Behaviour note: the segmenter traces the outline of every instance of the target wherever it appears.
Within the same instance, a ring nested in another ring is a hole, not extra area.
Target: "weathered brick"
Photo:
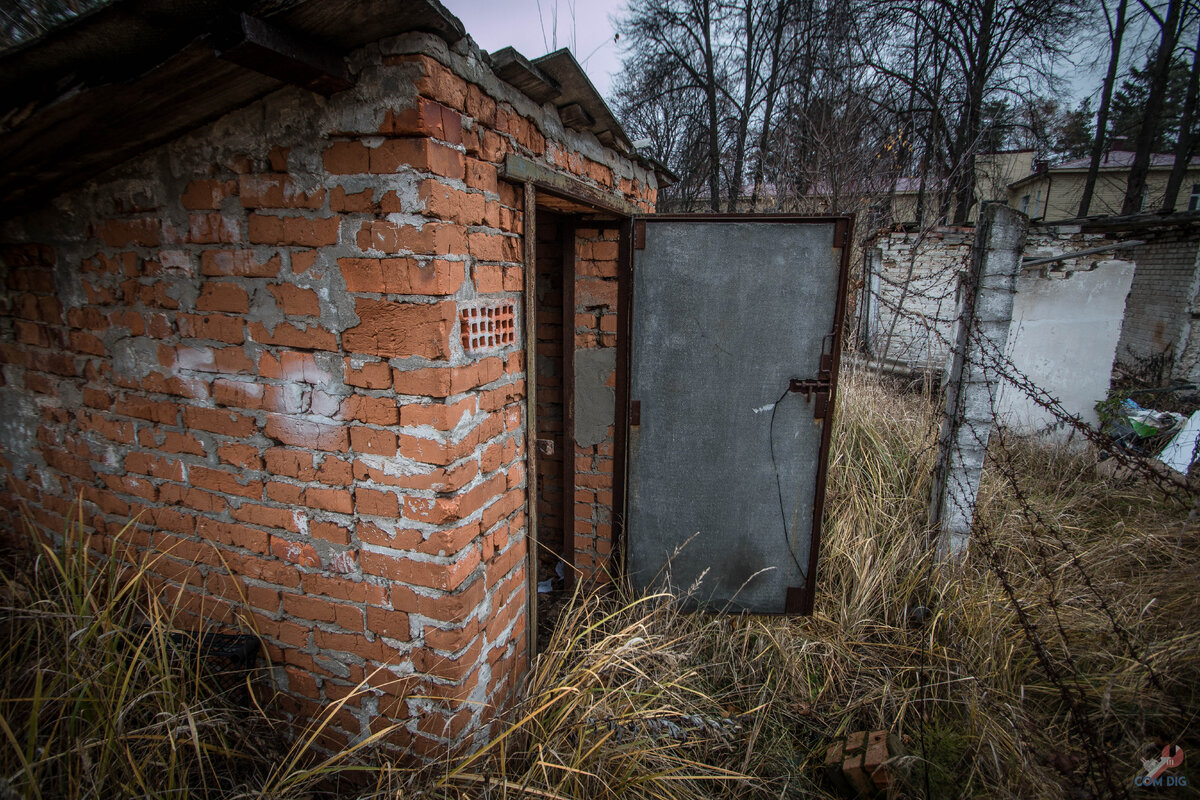
[[[466,225],[480,225],[485,219],[485,199],[482,193],[461,191],[436,180],[428,179],[420,182],[418,195],[424,207],[424,213],[429,216]]]
[[[219,213],[191,213],[189,217],[189,225],[186,242],[196,244],[236,243],[242,240],[239,222],[236,218],[227,217]]]
[[[420,295],[451,295],[458,291],[464,280],[464,262],[440,259],[418,260],[414,258],[341,258],[338,263],[349,291],[359,293],[403,294]]]
[[[318,247],[337,244],[340,218],[336,216],[314,218],[300,217],[282,217],[255,213],[249,216],[249,240],[255,244],[296,245],[310,247]]]
[[[498,358],[488,358],[462,367],[439,367],[403,370],[397,369],[393,371],[393,385],[398,394],[433,397],[447,397],[473,389],[499,379],[503,373],[503,362]]]
[[[318,209],[324,204],[325,190],[318,187],[309,192],[301,191],[290,176],[283,174],[268,174],[266,175],[241,175],[238,179],[239,192],[241,203],[245,208],[295,208]]]
[[[365,173],[369,171],[369,151],[361,142],[353,141],[346,142],[334,142],[323,152],[323,167],[329,172],[335,174],[350,174]]]
[[[465,173],[464,156],[462,152],[432,140],[424,138],[385,139],[378,147],[369,150],[369,172],[385,174],[397,172],[401,167],[409,167],[424,172],[430,172],[445,177],[462,180]]]
[[[320,560],[313,546],[306,543],[289,540],[281,537],[271,536],[270,540],[271,552],[278,558],[282,560],[308,567],[320,567]]]
[[[318,297],[315,291],[297,286],[293,284],[272,284],[267,287],[284,313],[290,316],[320,316],[320,306]]]
[[[249,299],[246,290],[237,284],[221,282],[206,282],[202,288],[196,303],[197,310],[239,313],[246,313],[249,309]]]
[[[362,388],[375,389],[391,388],[392,383],[391,367],[383,361],[361,363],[359,367],[354,367],[355,359],[346,358],[344,364],[344,381],[349,385]]]
[[[456,323],[456,303],[442,302],[430,304],[399,303],[362,298],[355,298],[355,311],[361,321],[359,325],[344,332],[342,338],[346,351],[390,357],[420,356],[431,359],[445,359],[449,354],[449,337]]]
[[[185,427],[198,429],[233,437],[249,437],[256,429],[256,423],[253,418],[225,410],[187,406],[183,410],[183,418]]]
[[[236,193],[237,185],[234,181],[207,179],[198,179],[190,182],[180,199],[184,208],[190,210],[218,210],[223,199]]]
[[[140,218],[138,219],[117,219],[107,220],[95,226],[95,231],[108,247],[146,246],[150,247],[159,245],[161,241],[161,222],[155,218]]]
[[[282,443],[297,447],[339,452],[347,451],[349,438],[346,428],[340,425],[332,425],[297,419],[279,414],[268,414],[264,430],[265,435]]]
[[[397,517],[399,513],[399,499],[396,494],[363,487],[358,487],[355,491],[355,509],[357,513],[375,516]]]
[[[336,335],[317,324],[301,325],[284,322],[278,323],[270,330],[262,322],[253,322],[247,329],[250,339],[263,344],[302,349],[315,349],[331,351],[338,349]]]
[[[201,255],[201,274],[208,276],[273,277],[278,276],[280,269],[280,258],[278,254],[269,255],[263,260],[250,250],[204,250]]]
[[[242,317],[222,314],[199,315],[182,313],[176,316],[180,337],[218,341],[230,344],[242,344],[245,340],[245,327]]]
[[[398,110],[388,109],[380,133],[403,136],[427,136],[445,141],[451,144],[461,144],[463,139],[462,116],[457,111],[427,98],[418,97],[413,105],[407,108]]]

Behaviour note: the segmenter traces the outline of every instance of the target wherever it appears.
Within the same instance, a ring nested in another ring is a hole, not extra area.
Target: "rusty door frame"
[[[838,288],[831,334],[828,411],[822,433],[814,498],[812,533],[806,584],[798,597],[790,598],[785,614],[811,614],[815,600],[815,589],[827,479],[827,467],[830,448],[849,282],[850,247],[854,221],[853,215],[812,216],[808,215],[740,213],[701,213],[687,214],[636,215],[622,226],[619,256],[621,260],[618,294],[617,407],[619,412],[614,453],[613,561],[625,572],[625,522],[627,518],[628,440],[633,410],[630,397],[631,365],[634,250],[644,247],[646,225],[658,222],[704,222],[717,224],[731,222],[762,222],[792,224],[834,224],[834,247],[840,247]]]
[[[558,234],[562,248],[560,271],[562,288],[561,382],[563,425],[562,482],[562,557],[566,560],[568,569],[564,569],[565,592],[573,590],[575,582],[574,515],[575,472],[574,407],[575,343],[575,298],[576,257],[575,242],[579,215],[563,215],[558,225]]]
[[[523,282],[524,348],[526,383],[526,504],[527,548],[526,561],[527,651],[531,659],[537,652],[537,571],[538,563],[537,496],[536,325],[537,307],[536,294],[537,260],[536,230],[537,198],[539,193],[570,201],[584,207],[573,212],[555,211],[563,217],[565,227],[573,231],[582,216],[591,213],[614,218],[620,232],[618,257],[624,264],[624,254],[628,251],[632,219],[628,207],[621,207],[595,192],[575,191],[574,182],[546,178],[540,171],[512,172],[506,169],[505,177],[522,188],[524,278]],[[575,564],[573,511],[574,499],[574,479],[573,417],[567,411],[573,404],[573,370],[571,380],[563,379],[564,445],[571,438],[570,454],[564,453],[564,509],[563,554],[570,569],[563,572],[573,581]],[[573,238],[570,247],[564,247],[562,265],[564,285],[563,324],[563,371],[573,367],[574,332],[573,281],[575,270],[575,252]],[[628,393],[628,386],[623,387],[619,364],[628,361],[627,353],[623,358],[620,317],[621,297],[628,294],[627,277],[621,269],[618,276],[617,409],[621,409],[620,398]],[[617,475],[623,475],[625,467],[616,457],[619,444],[614,443],[614,553],[609,563],[616,563],[618,507],[623,509],[623,496],[616,493]],[[567,314],[567,270],[571,278],[571,314]],[[621,421],[619,417],[613,420],[620,440]],[[623,346],[630,346],[626,335]]]

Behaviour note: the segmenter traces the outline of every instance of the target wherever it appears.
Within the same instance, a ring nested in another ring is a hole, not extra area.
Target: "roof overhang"
[[[594,134],[601,143],[625,153],[633,153],[633,148],[621,126],[570,51],[565,48],[533,60],[532,64],[561,87],[561,91],[552,101],[567,126],[579,130],[585,130]]]
[[[541,104],[549,102],[555,106],[564,125],[573,130],[592,133],[603,144],[639,162],[647,169],[655,173],[660,187],[675,184],[680,178],[659,161],[635,149],[617,119],[569,50],[564,48],[531,61],[510,46],[489,54],[495,74]]]
[[[462,23],[436,0],[115,0],[41,37],[0,54],[0,206],[0,219],[23,211],[118,164],[291,84],[327,95],[353,85],[343,56],[370,42],[412,31],[432,33],[452,44],[467,35]],[[539,103],[553,103],[567,128],[593,133],[599,141],[656,173],[661,186],[678,180],[665,166],[635,151],[617,120],[571,53],[566,48],[531,61],[508,47],[489,56],[494,73]]]
[[[452,44],[466,35],[463,24],[434,0],[117,0],[0,56],[0,218],[19,212],[154,146],[161,144],[292,83],[324,94],[347,86],[343,56],[370,42],[411,31],[432,32]]]

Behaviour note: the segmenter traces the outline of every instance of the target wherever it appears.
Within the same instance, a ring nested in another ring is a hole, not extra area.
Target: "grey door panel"
[[[791,381],[817,381],[838,351],[833,340],[844,267],[838,220],[789,222],[744,219],[721,221],[646,218],[642,249],[634,249],[630,399],[639,406],[639,424],[630,428],[626,569],[637,590],[668,587],[686,593],[688,606],[770,613],[795,612],[795,598],[809,576],[815,502],[823,472],[825,420],[813,417],[824,401],[817,392],[788,392]]]

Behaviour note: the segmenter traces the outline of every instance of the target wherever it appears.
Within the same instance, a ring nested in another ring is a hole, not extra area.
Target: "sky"
[[[468,33],[482,49],[493,52],[510,45],[529,59],[536,58],[561,47],[569,47],[583,66],[595,86],[606,100],[610,99],[612,83],[620,68],[621,44],[613,39],[615,32],[611,18],[623,13],[627,0],[442,0],[443,4],[464,23]],[[1075,64],[1074,68],[1066,64],[1060,66],[1067,94],[1065,105],[1072,107],[1084,97],[1098,90],[1105,64],[1094,62],[1095,42],[1085,38],[1070,59]]]
[[[442,0],[443,4],[463,22],[468,33],[482,49],[490,52],[511,46],[528,58],[533,59],[562,47],[570,48],[601,95],[609,99],[612,82],[620,68],[620,44],[613,41],[615,32],[609,17],[621,14],[626,0]]]

